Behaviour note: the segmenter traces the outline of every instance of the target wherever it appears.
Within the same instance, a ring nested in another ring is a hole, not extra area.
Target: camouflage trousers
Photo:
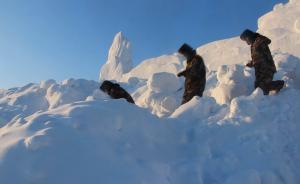
[[[276,81],[273,81],[273,77],[275,72],[270,69],[266,68],[262,69],[258,68],[259,69],[255,69],[255,74],[256,78],[255,83],[255,88],[259,87],[260,88],[263,90],[264,95],[268,95],[271,90],[277,90],[279,91],[282,87],[284,82],[280,80]]]
[[[187,85],[185,86],[185,90],[183,96],[183,98],[181,104],[184,104],[191,100],[194,96],[197,96],[202,97],[203,93],[205,89],[205,85],[206,81],[204,80],[205,81],[200,81],[192,85]]]

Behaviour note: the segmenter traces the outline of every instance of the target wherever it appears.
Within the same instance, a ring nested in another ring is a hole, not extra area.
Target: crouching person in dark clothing
[[[203,60],[201,56],[197,55],[195,50],[187,44],[183,44],[179,50],[177,51],[181,54],[184,55],[187,60],[187,65],[185,70],[177,74],[178,77],[184,76],[185,78],[185,89],[182,102],[181,104],[184,104],[191,100],[194,96],[198,96],[202,97],[205,88],[206,80],[206,68]]]
[[[255,84],[255,88],[259,87],[263,90],[264,94],[264,95],[268,95],[270,91],[274,91],[279,92],[282,88],[284,85],[284,81],[281,80],[273,81],[273,77],[276,72],[276,67],[268,45],[272,42],[271,41],[270,39],[257,33],[253,32],[249,30],[245,30],[240,36],[241,40],[245,41],[249,45],[251,45],[251,55],[252,59],[246,66],[255,68],[255,78],[256,76]]]
[[[104,91],[103,92],[108,94],[111,98],[116,99],[124,98],[125,99],[130,103],[135,103],[133,99],[128,92],[121,87],[120,86],[119,84],[111,82],[112,81],[104,81],[100,87],[100,90]]]

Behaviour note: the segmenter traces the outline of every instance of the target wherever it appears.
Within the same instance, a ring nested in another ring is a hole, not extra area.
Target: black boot
[[[274,82],[277,82],[277,89],[275,89],[276,93],[278,93],[284,86],[284,81],[282,80],[279,80]]]
[[[272,81],[270,85],[270,90],[273,90],[277,93],[282,89],[284,85],[284,81],[282,80],[278,80],[276,81]]]

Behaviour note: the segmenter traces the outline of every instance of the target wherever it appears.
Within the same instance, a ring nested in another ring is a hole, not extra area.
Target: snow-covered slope
[[[279,4],[274,7],[274,10],[261,17],[258,21],[258,31],[267,36],[272,38],[272,42],[271,47],[274,50],[278,50],[289,53],[298,57],[300,57],[300,10],[299,12],[300,6],[300,0],[292,0],[286,4]]]
[[[205,63],[209,70],[213,70],[215,71],[222,65],[242,64],[246,63],[251,59],[250,57],[249,48],[245,43],[241,41],[239,37],[234,37],[236,38],[232,38],[214,42],[205,45],[198,48],[197,51],[203,58],[205,62]]]
[[[299,12],[299,0],[293,0],[286,4],[276,6],[273,11],[259,19],[259,31],[272,39],[272,51],[278,71],[274,78],[285,80],[286,86],[279,94],[263,95],[260,89],[253,90],[254,75],[252,70],[243,66],[250,58],[249,47],[237,37],[210,43],[198,48],[197,52],[203,56],[208,67],[206,89],[203,98],[195,97],[190,102],[180,106],[181,97],[183,92],[183,80],[175,75],[185,67],[184,58],[177,54],[166,55],[145,61],[131,69],[130,43],[120,33],[116,36],[110,51],[108,61],[102,68],[100,80],[109,79],[119,81],[121,86],[131,93],[137,105],[131,104],[122,99],[113,101],[100,91],[98,82],[81,79],[71,79],[58,83],[53,80],[43,81],[39,84],[29,84],[23,87],[4,90],[0,90],[0,183],[18,184],[53,183],[92,184],[105,183],[109,184],[122,183],[138,184],[142,183],[179,184],[185,183],[194,184],[238,184],[242,183],[251,184],[300,184],[300,122],[300,50],[297,31]],[[279,29],[281,37],[277,36]]]
[[[122,32],[118,32],[120,33],[117,33],[110,48],[107,62],[102,67],[100,73],[100,78],[99,76],[100,81],[103,80],[115,80],[119,81],[122,77],[122,75],[128,72],[132,69],[132,56],[131,45],[129,41],[123,36]]]
[[[123,81],[127,81],[128,79],[133,77],[141,79],[148,79],[155,73],[166,72],[171,73],[175,73],[177,74],[180,70],[184,68],[184,58],[181,56],[177,54],[172,54],[174,55],[164,55],[156,58],[152,58],[144,61],[140,64],[134,68],[128,74],[124,75],[123,80]]]
[[[259,89],[250,96],[236,98],[227,106],[218,105],[211,97],[195,98],[189,103],[181,107],[172,115],[172,119],[158,119],[147,111],[121,100],[106,100],[100,99],[77,102],[44,112],[38,112],[26,118],[17,118],[0,129],[0,183],[71,183],[75,184],[86,183],[179,183],[224,183],[237,184],[242,182],[251,184],[270,183],[284,183],[295,184],[300,181],[299,132],[299,121],[300,95],[299,90],[289,89],[275,96],[265,97]]]
[[[46,111],[57,107],[66,104],[78,101],[85,100],[89,96],[94,94],[101,93],[97,90],[99,83],[82,79],[69,79],[57,84],[54,80],[43,81],[38,84],[29,84],[23,87],[19,88],[15,88],[4,91],[3,97],[0,98],[0,127],[15,117],[26,117],[36,112],[42,111]]]

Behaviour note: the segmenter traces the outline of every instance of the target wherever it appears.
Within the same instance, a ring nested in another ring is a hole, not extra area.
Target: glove
[[[252,68],[250,67],[254,67],[253,66],[252,62],[250,62],[246,64],[246,66]]]
[[[179,72],[177,75],[177,77],[185,76],[184,75],[185,71],[181,71],[183,72]]]

